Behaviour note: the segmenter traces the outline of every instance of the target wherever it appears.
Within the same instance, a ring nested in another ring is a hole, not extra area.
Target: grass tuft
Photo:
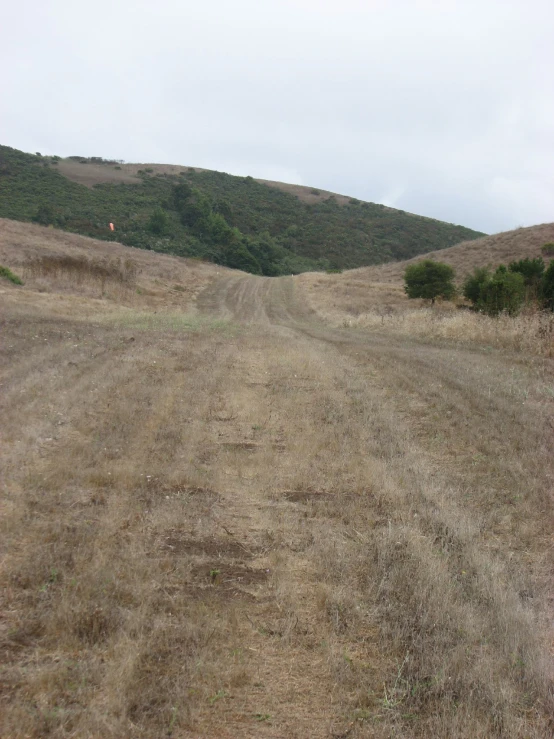
[[[22,285],[24,284],[22,280],[8,268],[0,265],[0,277],[8,280],[14,284],[18,285]]]

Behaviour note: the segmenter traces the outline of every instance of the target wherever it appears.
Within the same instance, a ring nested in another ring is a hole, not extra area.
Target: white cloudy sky
[[[176,163],[320,187],[491,232],[554,220],[554,3],[548,0],[297,0],[98,0],[86,4],[71,0],[22,0],[4,5],[0,33],[0,143],[42,154],[105,156],[134,161]]]

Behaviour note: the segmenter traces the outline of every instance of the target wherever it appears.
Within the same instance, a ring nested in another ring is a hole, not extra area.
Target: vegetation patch
[[[22,280],[8,268],[0,265],[0,277],[8,280],[14,284],[18,285],[22,285],[24,284]]]

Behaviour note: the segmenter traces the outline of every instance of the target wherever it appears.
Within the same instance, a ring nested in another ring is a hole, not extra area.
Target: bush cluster
[[[475,309],[494,316],[504,312],[510,315],[516,315],[526,303],[534,302],[544,309],[554,310],[554,259],[547,267],[541,256],[533,259],[527,258],[512,262],[507,266],[501,265],[493,272],[486,268],[477,268],[466,279],[463,286],[463,296],[470,301]]]
[[[495,317],[503,313],[513,316],[518,314],[525,303],[534,303],[546,310],[554,310],[554,259],[547,267],[542,257],[532,258],[527,258],[514,261],[507,265],[499,265],[493,273],[489,268],[478,267],[465,279],[462,290],[464,296],[472,305],[474,309]],[[407,266],[404,274],[405,288],[408,297],[427,299],[434,303],[436,298],[451,299],[455,296],[454,271],[451,266],[431,260],[424,260]]]

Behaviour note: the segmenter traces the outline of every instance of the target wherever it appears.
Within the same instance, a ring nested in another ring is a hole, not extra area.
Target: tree
[[[525,280],[526,285],[530,285],[537,284],[541,279],[545,270],[545,263],[541,256],[533,259],[527,258],[516,261],[512,261],[508,266],[509,271],[522,274]]]
[[[518,261],[513,261],[507,266],[510,272],[521,274],[524,278],[528,300],[536,300],[540,291],[540,287],[545,269],[545,263],[541,256],[532,259],[528,258],[522,259]]]
[[[54,223],[55,217],[54,209],[51,205],[42,203],[38,208],[37,211],[32,220],[42,225],[50,225]]]
[[[496,316],[503,312],[513,315],[518,313],[525,299],[525,281],[523,275],[517,272],[509,272],[504,265],[500,265],[490,280],[482,285],[480,297],[480,305],[483,311],[489,315]]]
[[[468,275],[463,285],[463,296],[472,303],[474,307],[477,307],[481,298],[481,289],[491,278],[488,268],[480,267],[474,269],[472,274]]]
[[[544,274],[541,286],[541,301],[544,308],[549,310],[554,311],[554,260],[552,260],[546,270]]]
[[[445,299],[451,299],[455,294],[455,288],[453,283],[454,275],[454,269],[449,265],[429,260],[426,260],[410,265],[406,268],[404,277],[405,283],[405,290],[409,298],[421,298],[431,300],[433,305],[436,298],[441,297]]]
[[[152,214],[148,222],[148,230],[153,233],[157,235],[162,235],[166,232],[168,224],[168,218],[167,214],[161,207],[157,207]]]
[[[172,198],[174,206],[176,210],[181,211],[185,203],[189,200],[192,195],[192,188],[186,183],[181,183],[172,187]]]
[[[245,244],[236,238],[225,250],[224,255],[224,264],[231,268],[237,269],[254,274],[261,274],[261,269],[259,264],[255,257],[251,254]]]
[[[233,229],[228,224],[224,217],[218,213],[211,213],[209,220],[209,234],[212,240],[217,244],[222,245],[231,243],[235,237]]]

